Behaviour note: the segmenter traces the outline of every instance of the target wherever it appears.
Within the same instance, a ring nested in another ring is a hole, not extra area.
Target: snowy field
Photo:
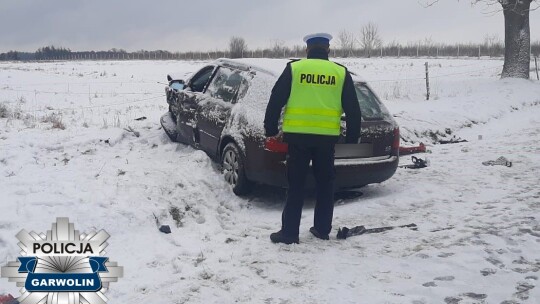
[[[430,59],[431,101],[425,101],[424,59],[351,59],[339,61],[369,81],[400,124],[404,145],[427,143],[430,167],[418,170],[398,169],[394,177],[386,182],[362,188],[363,197],[337,202],[331,241],[316,240],[308,231],[313,218],[313,198],[308,200],[304,209],[299,245],[277,245],[270,243],[269,234],[279,229],[285,191],[261,186],[246,198],[235,197],[222,179],[217,168],[203,152],[170,141],[159,125],[159,117],[167,110],[163,85],[169,72],[187,76],[208,62],[154,61],[97,62],[0,63],[0,264],[17,259],[19,252],[15,235],[22,229],[45,232],[58,216],[68,216],[80,232],[103,229],[111,234],[107,255],[124,267],[125,276],[108,291],[109,303],[426,303],[540,303],[540,87],[538,80],[498,80],[503,61],[486,59]],[[364,225],[368,228],[414,223],[419,230],[400,229],[341,240],[334,238],[338,227]],[[510,160],[514,166],[483,166],[482,162],[496,159],[501,155]],[[0,293],[20,294],[16,285],[0,278]],[[157,230],[154,215],[172,227],[172,234],[162,234]],[[468,142],[446,145],[434,144],[440,140],[463,139]],[[255,60],[262,64],[280,70],[279,61]],[[410,156],[402,156],[401,164],[410,163]]]

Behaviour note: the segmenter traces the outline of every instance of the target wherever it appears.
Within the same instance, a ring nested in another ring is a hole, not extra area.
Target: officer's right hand
[[[273,136],[266,137],[269,139],[272,139],[276,141],[281,142],[283,141],[283,133],[281,132],[280,131],[277,135]]]

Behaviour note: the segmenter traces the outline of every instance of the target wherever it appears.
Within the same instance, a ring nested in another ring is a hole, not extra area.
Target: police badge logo
[[[5,266],[1,268],[1,276],[7,278],[11,282],[16,282],[17,286],[21,288],[21,295],[17,300],[22,304],[105,304],[107,300],[104,294],[109,287],[110,282],[116,282],[123,274],[123,267],[119,266],[114,262],[109,262],[104,250],[108,246],[106,242],[110,235],[103,230],[86,234],[80,234],[78,230],[74,230],[74,224],[69,222],[69,218],[57,218],[57,222],[52,224],[52,230],[40,234],[23,230],[16,235],[20,242],[18,244],[22,250],[17,262],[10,262]]]

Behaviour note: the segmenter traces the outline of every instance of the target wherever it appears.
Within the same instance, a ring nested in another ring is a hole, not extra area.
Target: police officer
[[[352,78],[345,67],[328,60],[330,35],[325,33],[318,33],[304,37],[307,47],[307,59],[297,60],[289,62],[274,86],[266,111],[264,123],[266,136],[281,139],[278,124],[283,107],[285,107],[282,126],[283,140],[288,144],[287,167],[288,189],[286,202],[282,215],[282,225],[281,230],[270,235],[271,242],[288,244],[299,243],[299,229],[304,197],[304,185],[311,161],[316,184],[316,202],[314,214],[314,224],[309,231],[319,239],[328,240],[332,222],[334,203],[334,148],[340,134],[341,115],[345,111],[346,119],[346,143],[357,143],[360,133],[360,110]]]

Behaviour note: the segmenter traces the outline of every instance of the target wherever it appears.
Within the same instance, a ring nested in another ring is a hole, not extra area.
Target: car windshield
[[[363,83],[355,83],[355,87],[357,96],[360,106],[363,121],[364,120],[380,120],[390,115],[388,111],[373,92]]]

